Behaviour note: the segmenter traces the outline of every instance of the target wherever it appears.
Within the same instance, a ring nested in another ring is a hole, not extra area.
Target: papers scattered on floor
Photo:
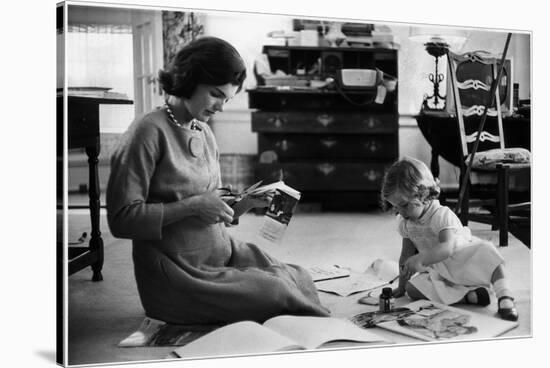
[[[334,279],[345,277],[350,277],[350,270],[348,269],[327,265],[329,266],[315,266],[308,268],[308,271],[312,277],[313,281],[315,282]]]
[[[365,272],[355,272],[350,270],[349,277],[339,278],[315,282],[317,290],[337,294],[345,297],[360,292],[373,290],[379,288],[393,284],[396,280],[399,273],[397,263],[393,261],[378,259],[369,266]],[[340,266],[340,269],[345,269],[345,267]]]

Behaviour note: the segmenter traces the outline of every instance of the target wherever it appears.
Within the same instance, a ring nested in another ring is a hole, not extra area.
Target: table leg
[[[100,147],[99,141],[93,146],[86,147],[86,152],[88,156],[89,172],[89,202],[91,222],[91,237],[89,245],[90,249],[90,252],[97,253],[98,260],[91,265],[93,272],[92,281],[100,281],[104,279],[101,272],[103,265],[104,258],[103,241],[100,230],[100,191],[98,171],[98,167]]]

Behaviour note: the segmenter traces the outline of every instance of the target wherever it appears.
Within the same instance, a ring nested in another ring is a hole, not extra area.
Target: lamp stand
[[[445,96],[442,96],[439,91],[439,86],[444,78],[443,74],[439,73],[438,68],[438,61],[440,57],[446,54],[449,48],[448,44],[444,42],[427,42],[425,45],[426,51],[431,55],[435,57],[435,73],[429,73],[429,79],[433,84],[433,93],[430,97],[425,95],[422,105],[422,110],[431,110],[440,111],[445,109]],[[430,103],[431,99],[434,101]]]

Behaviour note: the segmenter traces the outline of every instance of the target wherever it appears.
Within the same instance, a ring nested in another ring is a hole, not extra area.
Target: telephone
[[[376,69],[339,69],[336,76],[338,84],[341,89],[370,89],[376,86],[382,81],[383,77],[383,71]]]

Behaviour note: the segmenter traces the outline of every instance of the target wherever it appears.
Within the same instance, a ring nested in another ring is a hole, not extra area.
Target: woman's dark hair
[[[202,37],[192,41],[183,47],[175,56],[173,60],[167,68],[160,70],[158,75],[161,86],[166,93],[177,97],[190,98],[198,84],[204,84],[218,86],[230,83],[239,87],[237,92],[241,90],[244,81],[246,77],[246,68],[243,60],[235,48],[224,40],[214,37]]]

